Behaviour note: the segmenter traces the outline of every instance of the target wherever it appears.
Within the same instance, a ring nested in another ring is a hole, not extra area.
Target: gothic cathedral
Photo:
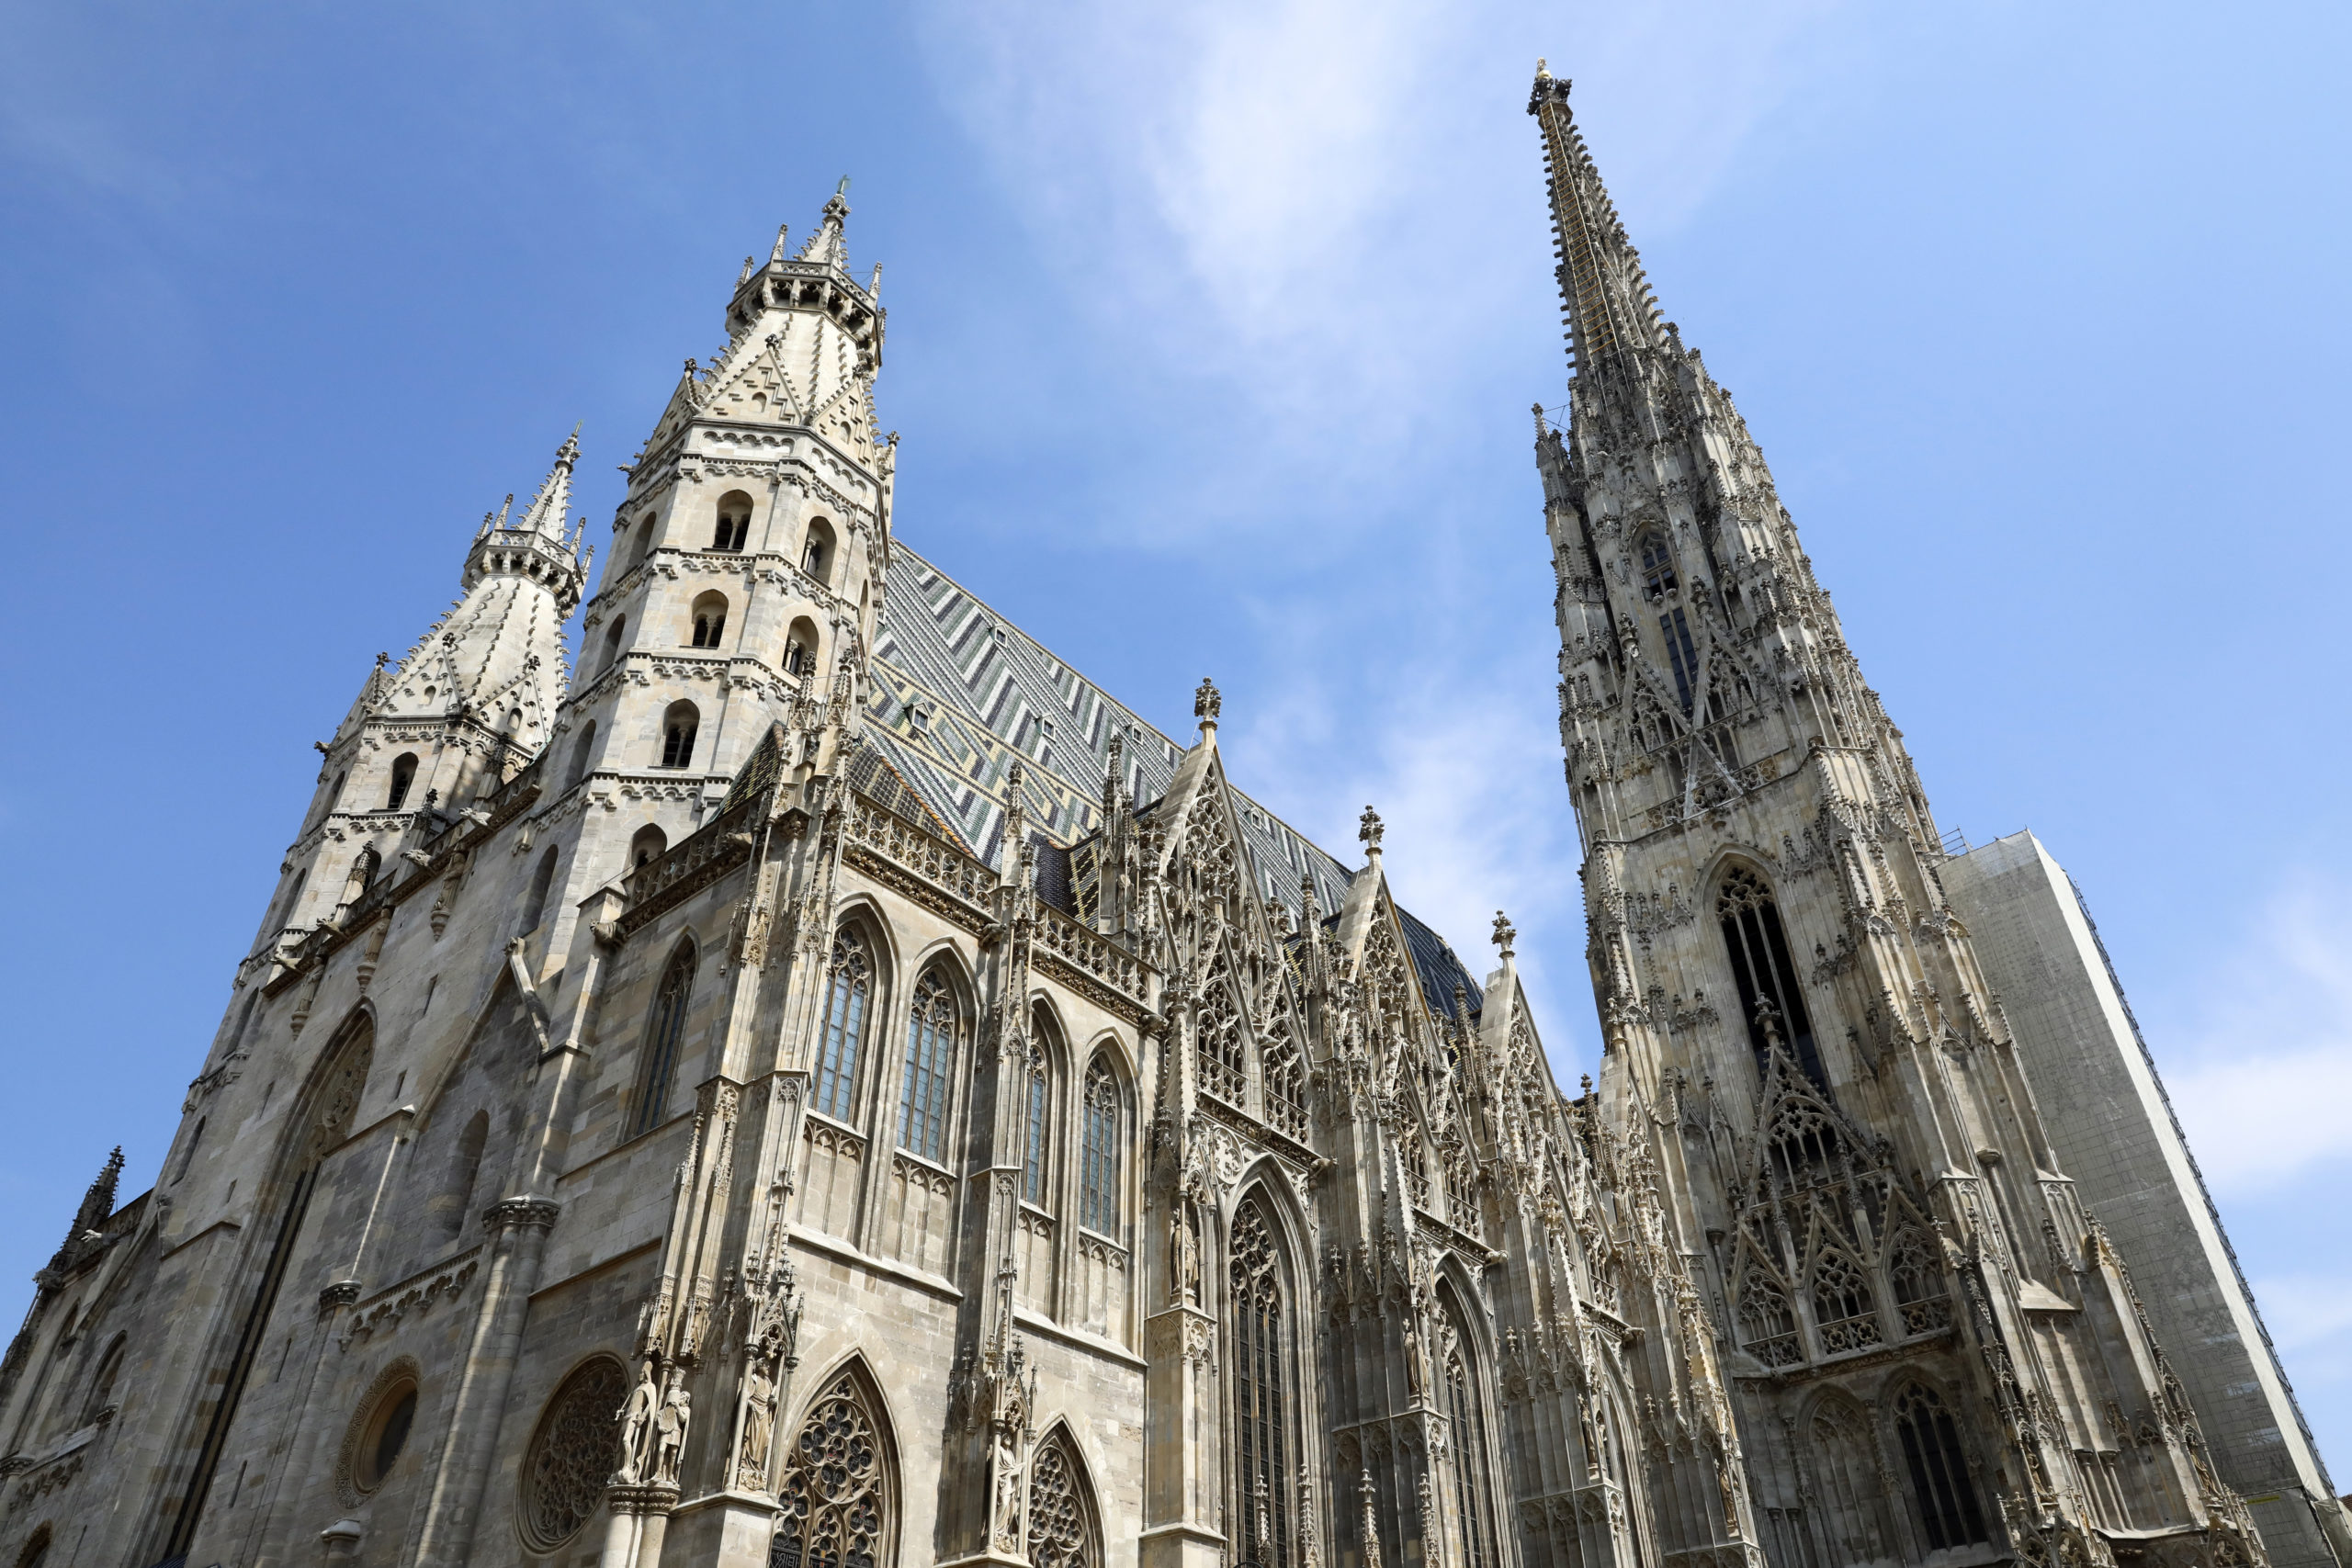
[[[154,1190],[118,1202],[119,1154],[89,1190],[0,1370],[0,1560],[23,1568],[274,1568],[284,1563],[729,1568],[2247,1568],[2352,1563],[2315,1452],[2271,1474],[2199,1425],[2214,1414],[2090,1191],[2065,1175],[2035,1088],[2103,1042],[2013,1033],[1899,734],[1865,685],[1740,415],[1657,309],[1568,112],[1566,81],[1535,80],[1574,366],[1565,430],[1537,413],[1536,457],[1557,579],[1562,715],[1605,1052],[1596,1088],[1555,1083],[1502,917],[1477,967],[1391,898],[1374,811],[1348,862],[1303,838],[1227,776],[1212,683],[1182,738],[1144,722],[900,540],[874,393],[885,346],[878,278],[852,273],[839,192],[807,241],[745,260],[713,362],[688,361],[628,474],[600,580],[571,500],[571,439],[527,505],[486,515],[464,556],[460,598],[397,663],[380,657],[341,724]],[[2294,1416],[2288,1394],[2256,1412],[2274,1438]]]

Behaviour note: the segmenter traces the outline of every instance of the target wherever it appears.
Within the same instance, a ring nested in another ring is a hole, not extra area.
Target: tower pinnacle
[[[1541,60],[1527,111],[1538,119],[1544,143],[1548,190],[1555,234],[1557,270],[1574,365],[1580,373],[1595,370],[1619,351],[1655,346],[1662,334],[1657,308],[1640,264],[1568,108],[1571,82],[1552,76]]]

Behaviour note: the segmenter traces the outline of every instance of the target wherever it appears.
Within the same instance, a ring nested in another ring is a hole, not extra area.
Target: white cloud
[[[2167,1088],[2202,1168],[2218,1189],[2254,1192],[2289,1182],[2320,1164],[2352,1156],[2352,1122],[2344,1112],[2352,1100],[2352,922],[2340,892],[2299,885],[2273,898],[2256,934],[2205,983],[2204,1019],[2181,1054],[2186,1065],[2166,1066]]]

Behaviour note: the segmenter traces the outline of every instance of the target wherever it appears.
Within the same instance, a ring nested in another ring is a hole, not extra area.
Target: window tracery
[[[1493,1532],[1495,1518],[1493,1483],[1478,1385],[1473,1377],[1459,1324],[1449,1320],[1445,1327],[1445,1374],[1457,1506],[1464,1536],[1464,1568],[1488,1568],[1500,1561]]]
[[[1038,1451],[1032,1463],[1027,1504],[1028,1555],[1032,1568],[1099,1568],[1092,1520],[1081,1472],[1063,1434],[1057,1431]]]
[[[1790,1050],[1804,1076],[1826,1089],[1826,1081],[1775,900],[1758,874],[1746,866],[1735,866],[1724,874],[1715,908],[1734,973],[1752,1049],[1761,1061],[1775,1044]]]
[[[825,1021],[820,1037],[813,1104],[820,1112],[844,1122],[851,1119],[865,1024],[871,994],[873,969],[864,935],[854,926],[844,926],[837,932],[828,968]]]
[[[617,1413],[630,1393],[626,1372],[617,1361],[601,1356],[575,1371],[550,1399],[520,1467],[519,1524],[527,1542],[535,1551],[553,1551],[571,1540],[596,1511],[619,1458]]]
[[[1889,1275],[1894,1296],[1907,1333],[1925,1334],[1950,1325],[1950,1306],[1938,1253],[1927,1237],[1916,1229],[1905,1231],[1890,1250]]]
[[[899,1135],[900,1146],[928,1160],[938,1162],[943,1156],[951,1073],[959,1036],[959,1017],[955,997],[945,978],[935,968],[926,972],[916,987],[910,1016],[902,1088]]]
[[[1245,1103],[1246,1072],[1246,1041],[1228,969],[1221,953],[1209,967],[1197,1009],[1196,1055],[1202,1089],[1238,1108]]]
[[[1245,1549],[1260,1559],[1259,1568],[1292,1568],[1292,1534],[1289,1511],[1291,1386],[1286,1357],[1287,1311],[1273,1232],[1259,1199],[1252,1197],[1235,1215],[1228,1284],[1233,1314],[1235,1464],[1232,1486],[1239,1503]]]
[[[854,1373],[843,1371],[817,1397],[789,1450],[775,1494],[781,1508],[769,1555],[770,1568],[876,1568],[886,1548],[884,1535],[895,1501],[895,1483],[878,1425]]]
[[[1921,1525],[1930,1551],[1985,1540],[1984,1521],[1952,1417],[1940,1398],[1922,1384],[1911,1384],[1894,1404],[1897,1430]]]
[[[1804,1359],[1790,1303],[1778,1284],[1759,1272],[1750,1273],[1741,1286],[1736,1309],[1742,1346],[1765,1366],[1792,1365]]]
[[[1120,1094],[1115,1076],[1109,1063],[1098,1055],[1089,1070],[1084,1089],[1080,1185],[1080,1224],[1111,1238],[1120,1237]]]
[[[1813,1273],[1814,1309],[1826,1352],[1831,1353],[1857,1349],[1879,1343],[1882,1337],[1870,1285],[1860,1268],[1843,1252],[1826,1251],[1815,1261]]]

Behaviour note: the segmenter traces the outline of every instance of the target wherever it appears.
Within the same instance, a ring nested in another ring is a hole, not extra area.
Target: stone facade
[[[690,362],[637,458],[571,667],[559,631],[591,580],[566,441],[532,503],[487,516],[464,560],[461,598],[398,665],[380,659],[341,726],[154,1191],[118,1206],[111,1165],[83,1204],[0,1373],[0,1555],[19,1566],[282,1563],[1227,1568],[1798,1568],[1872,1562],[2249,1568],[2266,1559],[2243,1502],[2217,1477],[2115,1247],[2083,1209],[2035,1112],[2016,1043],[1939,885],[1938,842],[1898,737],[1861,685],[1737,414],[1656,313],[1566,115],[1565,84],[1537,80],[1578,370],[1569,434],[1538,425],[1547,523],[1560,560],[1564,714],[1608,1050],[1598,1091],[1555,1085],[1500,916],[1483,976],[1389,897],[1375,813],[1343,865],[1227,778],[1211,683],[1182,740],[1148,726],[897,539],[892,455],[873,417],[886,318],[848,265],[841,193],[808,243],[745,260],[715,364]]]

